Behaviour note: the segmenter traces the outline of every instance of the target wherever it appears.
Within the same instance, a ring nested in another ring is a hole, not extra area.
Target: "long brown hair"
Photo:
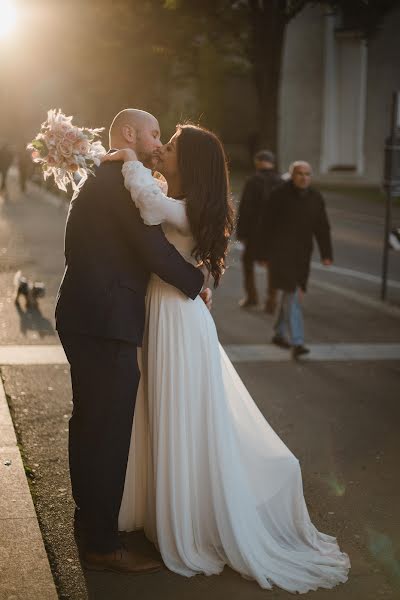
[[[234,225],[234,216],[229,187],[229,182],[226,158],[222,144],[215,134],[202,127],[190,124],[177,125],[178,136],[177,141],[178,164],[186,200],[187,215],[196,244],[192,254],[196,259],[204,264],[214,279],[214,287],[218,286],[221,277],[225,269],[228,244]]]

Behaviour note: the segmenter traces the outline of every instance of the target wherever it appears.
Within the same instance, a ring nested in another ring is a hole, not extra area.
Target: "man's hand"
[[[112,161],[121,161],[125,162],[130,161],[138,161],[137,156],[134,150],[127,148],[123,149],[120,149],[114,152],[107,154],[103,157],[102,156],[101,162]]]
[[[333,262],[331,259],[323,259],[322,262],[323,265],[326,266],[330,266],[334,263]]]
[[[200,296],[205,304],[209,311],[211,311],[212,305],[212,292],[210,288],[205,288],[200,294]]]

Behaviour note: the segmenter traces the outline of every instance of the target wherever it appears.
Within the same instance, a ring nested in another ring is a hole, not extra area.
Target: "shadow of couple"
[[[15,304],[20,320],[20,330],[22,334],[26,336],[29,331],[36,332],[41,339],[47,336],[55,336],[56,334],[55,330],[50,320],[44,317],[38,305],[27,305],[26,307],[22,307],[19,301],[16,299]]]

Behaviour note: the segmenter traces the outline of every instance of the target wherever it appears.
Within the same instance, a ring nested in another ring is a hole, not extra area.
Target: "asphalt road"
[[[400,521],[398,511],[400,488],[398,476],[400,397],[400,362],[384,360],[360,361],[348,360],[294,363],[290,361],[272,362],[239,362],[237,369],[266,418],[301,461],[306,498],[313,521],[320,530],[335,535],[352,560],[349,583],[333,590],[312,592],[308,596],[313,599],[358,600],[395,599],[400,597]],[[70,496],[66,448],[68,418],[71,406],[68,370],[62,366],[2,367],[2,375],[31,482],[31,486],[41,527],[60,597],[78,600],[88,597],[100,600],[157,599],[214,599],[251,600],[264,597],[287,599],[293,596],[278,589],[266,592],[227,569],[218,577],[182,578],[166,571],[155,575],[137,577],[82,573],[71,531],[72,502]],[[0,231],[3,240],[0,263],[0,344],[56,343],[52,314],[54,297],[62,270],[62,238],[65,210],[48,202],[35,190],[26,197],[13,196],[0,212]],[[309,342],[375,344],[400,342],[400,318],[397,313],[386,312],[373,303],[379,294],[379,283],[347,275],[315,270],[305,305],[307,338]],[[336,263],[339,267],[374,276],[379,276],[382,227],[382,206],[329,193],[327,200],[334,231]],[[213,312],[222,344],[267,344],[271,337],[273,320],[260,310],[242,311],[236,306],[241,294],[240,252],[234,245],[231,255],[231,266],[215,296]],[[24,317],[27,327],[13,305],[12,277],[18,267],[28,275],[45,281],[49,294],[41,305],[41,316]],[[391,280],[400,281],[400,255],[391,255]],[[128,538],[128,544],[148,548],[140,533]],[[400,304],[395,287],[389,291],[394,309]],[[260,287],[265,283],[261,268],[257,276]]]

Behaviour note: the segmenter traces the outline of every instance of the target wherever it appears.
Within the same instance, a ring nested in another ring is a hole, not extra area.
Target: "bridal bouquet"
[[[44,180],[53,175],[57,187],[67,192],[67,186],[69,182],[76,192],[87,178],[89,174],[94,174],[93,169],[94,165],[98,166],[102,157],[106,152],[100,141],[96,139],[105,128],[94,129],[78,127],[73,125],[71,116],[67,117],[61,111],[53,109],[48,111],[47,119],[41,126],[41,130],[33,141],[28,145],[28,149],[32,151],[32,157],[33,161],[42,165]]]

